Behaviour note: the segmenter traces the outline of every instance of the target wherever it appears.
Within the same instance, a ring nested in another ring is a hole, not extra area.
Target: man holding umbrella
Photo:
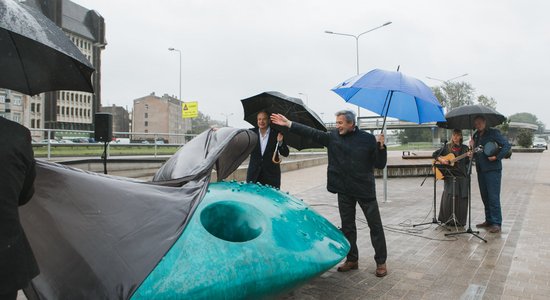
[[[276,188],[280,188],[281,176],[281,172],[279,162],[275,159],[279,154],[285,157],[289,156],[289,150],[283,139],[283,135],[279,132],[269,126],[269,118],[267,112],[261,110],[257,115],[257,127],[252,129],[259,137],[257,145],[251,154],[247,172],[247,182],[261,183],[272,186]]]
[[[486,118],[482,115],[474,117],[474,125],[477,131],[470,142],[470,146],[475,147],[482,145],[486,148],[483,152],[475,153],[476,167],[480,192],[485,209],[485,221],[475,226],[479,228],[485,228],[492,233],[499,233],[501,230],[502,219],[500,199],[500,195],[502,171],[502,163],[501,161],[510,150],[511,146],[507,140],[500,133],[497,129],[491,128],[487,128],[487,123]],[[501,148],[498,153],[487,153],[489,143],[497,143]]]
[[[377,264],[376,276],[382,277],[387,275],[386,262],[387,254],[385,236],[376,197],[374,173],[373,168],[381,169],[385,167],[387,159],[387,153],[383,135],[378,136],[378,140],[372,135],[357,128],[355,120],[355,114],[351,111],[344,110],[336,113],[336,130],[325,132],[289,120],[281,114],[272,114],[271,119],[274,124],[288,127],[290,133],[295,133],[305,137],[309,137],[314,141],[328,148],[328,172],[327,191],[338,194],[338,204],[342,225],[342,231],[350,243],[350,250],[345,263],[338,267],[338,272],[345,272],[358,269],[358,258],[356,216],[356,206],[358,202],[366,217],[370,231],[371,241],[375,251],[375,260]]]

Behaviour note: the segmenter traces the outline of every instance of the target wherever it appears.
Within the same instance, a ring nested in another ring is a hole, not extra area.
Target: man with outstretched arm
[[[336,130],[325,132],[289,120],[281,114],[272,114],[271,119],[274,124],[288,127],[290,132],[311,138],[328,149],[327,190],[338,195],[338,204],[342,225],[341,229],[351,246],[345,263],[338,267],[338,272],[345,272],[358,269],[358,257],[356,218],[356,205],[359,204],[366,218],[370,231],[371,240],[375,253],[374,258],[377,265],[376,276],[382,277],[387,275],[386,261],[387,255],[385,236],[376,197],[374,171],[374,167],[381,169],[385,167],[387,159],[387,153],[383,135],[379,135],[377,140],[373,135],[358,129],[355,120],[355,114],[351,111],[343,110],[336,113]]]

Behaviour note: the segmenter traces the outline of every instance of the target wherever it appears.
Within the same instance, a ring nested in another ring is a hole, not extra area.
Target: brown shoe
[[[375,274],[378,277],[383,277],[387,275],[387,270],[385,262],[384,264],[377,264],[377,268]]]
[[[483,221],[485,222],[476,225],[476,228],[485,228],[490,227],[490,225],[487,221]]]
[[[358,261],[355,262],[347,261],[336,269],[338,270],[336,271],[341,272],[347,272],[351,270],[357,270],[358,268]]]
[[[501,226],[495,225],[490,225],[492,226],[488,227],[488,231],[491,233],[500,233],[501,231]]]

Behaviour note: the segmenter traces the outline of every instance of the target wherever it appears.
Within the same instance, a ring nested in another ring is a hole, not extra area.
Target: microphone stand
[[[436,215],[436,209],[437,187],[437,180],[435,171],[435,167],[431,170],[433,170],[433,188],[434,192],[433,197],[433,217],[431,222],[428,222],[416,224],[411,225],[414,227],[424,225],[432,224],[436,224],[441,227],[446,228],[440,224],[442,224],[442,222],[438,221]],[[439,157],[445,148],[448,142],[446,139],[443,146],[438,152],[436,157]],[[420,186],[424,186],[423,185],[426,180],[431,174],[428,173],[425,177]],[[450,229],[446,229],[449,230],[450,232]]]
[[[468,210],[469,208],[468,217],[468,226],[467,230],[460,232],[448,233],[444,235],[446,236],[452,236],[462,234],[471,234],[476,237],[487,243],[487,240],[478,235],[480,231],[473,231],[471,227],[471,177],[472,165],[474,157],[472,155],[472,157],[469,162],[467,170],[468,190]],[[478,151],[474,151],[474,156],[475,154]]]

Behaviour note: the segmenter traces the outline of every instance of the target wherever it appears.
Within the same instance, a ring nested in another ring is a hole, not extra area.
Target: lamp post
[[[168,48],[169,51],[177,51],[179,54],[179,100],[182,101],[181,92],[181,76],[182,72],[181,55],[181,50],[177,49],[170,47],[172,48]]]
[[[221,113],[221,115],[225,116],[225,126],[228,127],[228,117],[234,114],[232,113]]]
[[[389,21],[381,25],[356,35],[344,33],[340,33],[326,30],[325,33],[330,34],[338,35],[347,36],[355,38],[356,42],[356,64],[357,74],[358,76],[360,72],[359,65],[359,38],[363,35],[370,32],[388,25],[393,24],[391,23],[393,22]],[[361,116],[360,115],[360,108],[358,105],[358,113],[357,117]]]
[[[309,106],[309,99],[307,94],[299,92],[298,94],[304,96],[305,96],[306,100],[306,105]]]

